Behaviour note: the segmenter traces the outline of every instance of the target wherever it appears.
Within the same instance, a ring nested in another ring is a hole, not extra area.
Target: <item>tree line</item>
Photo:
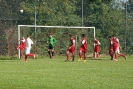
[[[17,33],[16,28],[17,30],[17,25],[21,24],[26,25],[34,25],[35,23],[35,10],[37,18],[36,16],[37,25],[52,26],[82,26],[92,27],[90,26],[96,27],[96,37],[105,45],[101,45],[102,51],[103,53],[107,53],[108,45],[108,36],[115,34],[120,40],[120,42],[122,46],[122,51],[126,53],[131,54],[133,53],[132,48],[133,48],[132,37],[133,39],[132,30],[132,8],[133,4],[132,0],[123,1],[121,0],[0,0],[0,20],[1,18],[0,25],[0,30],[1,38],[0,36],[1,44],[3,41],[6,45],[2,45],[1,47],[6,49],[7,50],[8,50],[7,46],[8,46],[8,36],[6,30],[13,29],[15,30],[16,34],[14,33],[15,34],[11,33],[14,35],[12,39],[17,39]],[[41,36],[38,36],[38,39],[42,39],[43,34],[42,34],[44,30],[43,29],[39,32]],[[30,30],[23,33],[28,34],[29,34],[34,37],[34,35],[31,30]],[[78,30],[74,32],[78,34],[80,30],[81,32],[81,29]],[[20,13],[21,9],[23,9],[24,13]],[[57,32],[54,30],[50,30],[50,32]],[[10,43],[14,45],[14,41]],[[55,34],[56,37],[60,34]],[[63,30],[59,33],[61,33],[65,30]],[[2,53],[4,51],[1,51],[1,55]],[[42,44],[37,44],[40,45]]]

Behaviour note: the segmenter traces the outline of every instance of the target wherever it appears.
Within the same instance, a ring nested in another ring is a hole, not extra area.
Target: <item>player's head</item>
[[[95,40],[97,40],[95,36],[94,39]]]
[[[52,34],[50,32],[49,37],[52,37]]]
[[[27,38],[31,36],[27,35]]]
[[[22,38],[23,39],[25,39],[24,35]]]
[[[71,34],[69,34],[69,37],[73,37],[73,35]]]
[[[115,33],[113,36],[112,34],[112,37],[116,37]]]
[[[112,36],[108,36],[109,40]]]
[[[85,37],[85,34],[82,34],[82,37]]]

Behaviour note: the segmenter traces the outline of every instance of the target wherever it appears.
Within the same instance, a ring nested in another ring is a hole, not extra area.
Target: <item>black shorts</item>
[[[48,46],[48,49],[52,49],[51,50],[55,48],[52,46]]]

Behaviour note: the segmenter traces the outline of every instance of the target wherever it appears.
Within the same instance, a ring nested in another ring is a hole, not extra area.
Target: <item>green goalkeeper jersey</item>
[[[54,47],[57,41],[56,40],[53,36],[52,38],[49,37],[47,41],[48,41],[48,45],[51,47]]]

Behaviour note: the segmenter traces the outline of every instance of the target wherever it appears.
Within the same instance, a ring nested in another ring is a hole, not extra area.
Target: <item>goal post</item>
[[[63,29],[64,28],[64,29],[67,29],[68,28],[68,29],[88,29],[90,28],[93,29],[93,37],[95,37],[95,35],[96,33],[95,33],[95,27],[80,27],[80,26],[42,26],[42,25],[18,25],[18,39],[20,40],[21,34],[20,33],[21,33],[21,27],[32,27],[32,28],[62,28]],[[20,50],[18,50],[18,55],[20,59]],[[20,44],[20,41],[18,41],[18,44]],[[36,44],[36,39],[35,39],[35,44]],[[36,32],[36,31],[35,32]],[[36,34],[36,33],[35,33]]]

